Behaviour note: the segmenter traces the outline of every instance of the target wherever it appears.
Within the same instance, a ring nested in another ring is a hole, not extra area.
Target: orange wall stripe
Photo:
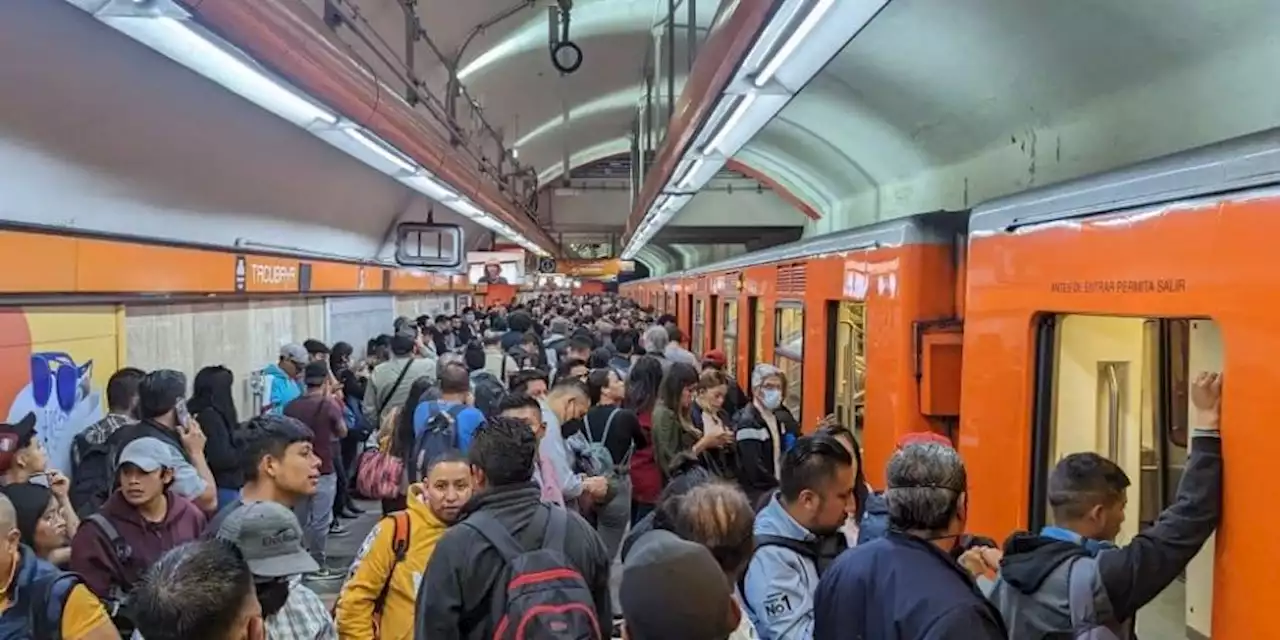
[[[478,293],[481,288],[470,285],[466,277],[371,265],[163,245],[23,231],[0,231],[0,254],[8,257],[10,268],[0,273],[0,294],[288,294],[380,292],[389,293],[438,291],[443,292]]]

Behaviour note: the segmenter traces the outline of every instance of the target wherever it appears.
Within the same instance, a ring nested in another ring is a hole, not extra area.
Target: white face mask
[[[773,410],[779,408],[782,402],[782,395],[781,390],[775,389],[765,389],[762,395],[762,402],[766,408]]]
[[[850,547],[856,547],[859,533],[859,527],[853,516],[849,516],[841,529],[846,538],[847,544]]]

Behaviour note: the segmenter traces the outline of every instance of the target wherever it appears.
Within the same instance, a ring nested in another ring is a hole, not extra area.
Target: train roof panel
[[[753,266],[799,259],[826,254],[882,247],[930,244],[952,244],[959,233],[963,233],[966,217],[963,213],[940,211],[894,219],[851,229],[833,232],[743,255],[683,271],[633,282],[689,277],[707,273],[733,270]]]
[[[1207,196],[1280,183],[1280,127],[1135,164],[1120,169],[1073,180],[990,201],[973,208],[969,229],[972,234],[991,234],[1009,232],[1025,226]]]

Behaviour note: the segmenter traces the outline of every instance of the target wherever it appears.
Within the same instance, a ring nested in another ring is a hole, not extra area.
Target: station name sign
[[[237,255],[235,263],[235,289],[236,293],[281,292],[308,292],[311,287],[311,273],[312,267],[310,263],[282,258],[258,256]]]

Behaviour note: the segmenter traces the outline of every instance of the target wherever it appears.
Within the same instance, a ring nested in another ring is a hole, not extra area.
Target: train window
[[[1071,315],[1047,319],[1041,329],[1040,344],[1037,383],[1035,487],[1032,520],[1033,527],[1052,521],[1045,489],[1051,466],[1067,454],[1090,450],[1116,461],[1131,479],[1125,520],[1117,541],[1124,545],[1171,503],[1187,457],[1187,416],[1190,412],[1188,387],[1192,371],[1222,371],[1222,341],[1217,324],[1213,320]],[[1138,614],[1138,637],[1209,637],[1211,620],[1214,540],[1212,536],[1181,577]]]
[[[722,330],[724,351],[729,364],[728,370],[731,375],[740,376],[741,374],[737,369],[738,356],[737,347],[738,341],[737,337],[738,331],[738,301],[725,301],[723,309],[723,326]]]
[[[835,316],[835,367],[831,372],[833,379],[830,387],[834,390],[834,411],[841,424],[852,428],[861,442],[863,424],[865,385],[865,303],[845,301],[833,304]]]
[[[765,349],[765,310],[761,304],[758,297],[752,297],[749,301],[752,325],[751,330],[751,369],[757,364],[765,361],[764,357]],[[750,376],[750,370],[747,375]]]
[[[804,311],[800,304],[782,302],[775,312],[775,364],[785,373],[788,386],[784,400],[784,404],[798,421],[801,419],[803,368]]]
[[[692,352],[700,356],[703,352],[704,341],[705,319],[704,300],[700,298],[694,301],[692,335],[691,340]]]

